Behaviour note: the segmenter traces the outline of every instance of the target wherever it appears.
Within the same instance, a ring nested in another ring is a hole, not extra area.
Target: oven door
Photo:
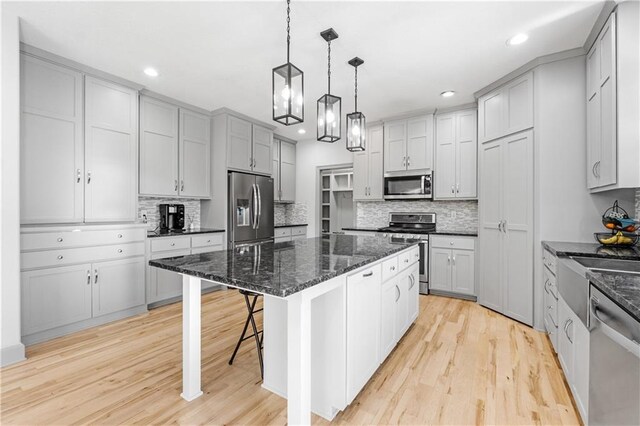
[[[428,199],[432,198],[432,178],[430,174],[419,174],[421,175],[398,176],[388,176],[384,178],[384,199]]]

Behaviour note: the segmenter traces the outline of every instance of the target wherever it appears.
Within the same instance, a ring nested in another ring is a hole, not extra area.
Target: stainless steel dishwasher
[[[591,284],[590,289],[590,311],[589,414],[589,424],[594,425],[640,425],[640,323]]]

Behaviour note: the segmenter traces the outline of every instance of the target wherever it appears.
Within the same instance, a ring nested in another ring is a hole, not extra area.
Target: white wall
[[[353,154],[345,149],[345,140],[340,140],[332,145],[331,143],[319,142],[314,139],[298,142],[296,152],[296,202],[307,204],[308,233],[308,237],[319,236],[318,221],[319,181],[318,170],[328,166],[339,165],[352,164],[353,160]]]
[[[20,323],[20,265],[19,204],[19,131],[20,127],[19,76],[19,20],[15,14],[7,12],[3,3],[1,33],[1,115],[2,140],[0,144],[0,307],[1,334],[0,339],[1,348],[0,365],[4,366],[24,359],[24,347],[21,342]]]

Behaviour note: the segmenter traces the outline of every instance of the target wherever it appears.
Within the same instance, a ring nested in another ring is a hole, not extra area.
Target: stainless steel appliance
[[[590,313],[589,385],[589,425],[640,425],[640,323],[591,284]]]
[[[184,228],[184,204],[159,204],[160,222],[159,226],[161,232],[175,231],[182,231]]]
[[[273,201],[274,197],[273,178],[235,172],[229,172],[228,177],[228,203],[229,207],[228,220],[229,237],[228,244],[230,248],[246,245],[253,245],[273,241],[274,235],[274,208]]]
[[[433,188],[432,175],[431,171],[424,171],[420,172],[412,171],[410,172],[389,172],[384,174],[384,199],[431,199],[433,196]]]
[[[377,230],[387,237],[412,238],[420,240],[420,262],[419,269],[420,293],[427,294],[429,289],[428,285],[429,259],[429,233],[436,230],[436,213],[390,213],[389,218],[389,226]]]

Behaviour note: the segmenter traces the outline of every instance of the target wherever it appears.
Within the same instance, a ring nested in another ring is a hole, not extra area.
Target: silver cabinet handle
[[[121,234],[117,234],[117,238],[121,238],[124,236]]]
[[[184,180],[181,180],[181,187],[180,191],[184,191]]]
[[[91,180],[91,171],[88,171],[87,174],[87,184],[90,184]]]
[[[118,249],[117,251],[118,253],[122,253],[124,251],[122,249]]]
[[[407,159],[407,167],[410,167],[410,156],[408,156]]]
[[[409,259],[405,259],[404,261],[405,263],[409,263]]]
[[[544,290],[548,295],[549,293],[548,287],[549,281],[547,280],[545,280],[544,286]]]
[[[451,262],[451,259],[449,255],[447,259],[448,260],[448,264],[452,263]]]
[[[174,191],[178,191],[178,181],[176,178],[174,181]]]
[[[596,171],[598,179],[599,178],[601,177],[600,173],[600,169],[601,161],[599,161],[601,160],[597,161]]]
[[[412,289],[414,287],[415,283],[415,277],[412,275],[409,276],[411,283],[411,284],[409,288],[410,289]]]
[[[57,238],[58,243],[59,242],[63,242],[64,241],[62,237],[58,237],[60,238]]]
[[[361,276],[365,277],[369,277],[373,275],[373,271],[369,271],[371,272],[365,273]]]
[[[451,192],[453,195],[454,191],[454,186],[452,183],[451,188]]]
[[[62,255],[58,255],[57,258],[59,260],[61,260],[65,257]]]
[[[550,314],[549,317],[551,321],[555,328],[559,327],[558,326],[553,319],[553,318]],[[548,310],[551,310],[552,308],[552,306],[548,306]]]
[[[175,243],[173,242],[169,245],[174,246],[175,246]]]
[[[597,164],[597,162],[594,162],[592,168],[592,175],[593,173],[594,177],[597,177],[596,171],[595,171]]]
[[[98,278],[99,278],[97,269],[95,269],[94,272],[95,276],[94,281],[95,284],[98,284]]]
[[[452,258],[452,262],[454,266],[455,264],[456,259],[454,255]]]
[[[456,193],[459,193],[459,183],[457,183],[456,186]]]
[[[507,230],[507,221],[505,220],[501,221],[503,222],[502,229],[502,230],[505,234]]]
[[[574,343],[573,342],[571,338],[568,333],[568,328],[573,322],[573,320],[569,319],[565,322],[564,329],[564,331],[566,336],[570,343]]]
[[[91,275],[90,270],[87,270],[87,285],[89,285],[91,280]]]
[[[397,268],[395,266],[391,266],[390,270],[393,271]]]
[[[453,240],[452,242],[451,240],[450,245],[453,246],[454,244]]]
[[[399,287],[396,285],[395,285],[397,293],[397,298],[396,296],[395,302],[398,302],[399,298],[400,300],[401,293]]]
[[[502,221],[499,221],[497,225],[497,229],[501,232],[501,227]]]
[[[210,238],[208,241],[207,239],[207,243],[211,243],[211,242]]]
[[[77,183],[80,183],[81,179],[81,171],[78,167],[77,172]]]
[[[403,156],[402,165],[404,167],[406,167],[406,157],[407,159],[406,155],[404,158]]]

